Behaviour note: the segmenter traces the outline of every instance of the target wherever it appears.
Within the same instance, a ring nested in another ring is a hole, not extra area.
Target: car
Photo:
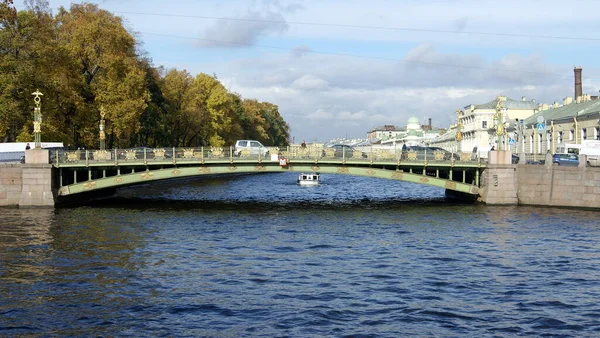
[[[433,152],[434,156],[436,151],[441,152],[444,154],[444,160],[452,160],[452,159],[456,160],[460,160],[460,156],[458,153],[454,153],[449,151],[442,148],[436,147],[427,147],[427,152]]]
[[[354,154],[357,153],[357,154],[361,151],[349,145],[343,144],[335,144],[328,147],[334,149],[334,154],[332,155],[336,158],[350,158],[355,157]],[[365,152],[361,152],[361,157],[363,158],[367,158],[368,156]]]
[[[518,164],[520,159],[520,156],[518,154],[512,153],[511,156],[511,163],[514,164]]]
[[[259,141],[253,140],[237,140],[235,144],[233,152],[234,156],[255,156],[260,154],[263,158],[269,155],[269,150],[263,145]]]
[[[459,155],[438,147],[412,146],[408,146],[403,152],[402,157],[407,160],[409,156],[408,152],[416,151],[417,155],[416,160],[420,161],[424,160],[425,156],[428,161],[449,161],[453,159],[456,160],[460,160],[460,155]],[[443,158],[436,158],[436,153],[442,153]]]
[[[565,153],[558,153],[553,155],[552,160],[553,164],[559,165],[574,166],[578,166],[579,164],[579,158],[577,154]]]

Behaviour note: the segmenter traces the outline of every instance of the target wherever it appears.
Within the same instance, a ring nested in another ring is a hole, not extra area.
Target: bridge
[[[235,157],[233,147],[165,148],[145,148],[98,150],[51,151],[49,158],[54,170],[53,181],[58,193],[58,198],[79,194],[176,178],[206,175],[218,175],[243,173],[290,172],[318,172],[322,174],[332,174],[355,175],[409,182],[434,186],[457,192],[475,195],[479,194],[480,176],[487,163],[479,158],[473,158],[471,153],[452,153],[440,150],[403,151],[399,149],[385,149],[370,147],[357,148],[353,151],[339,150],[322,146],[314,147],[288,146],[284,147],[269,147],[266,155],[244,152]]]

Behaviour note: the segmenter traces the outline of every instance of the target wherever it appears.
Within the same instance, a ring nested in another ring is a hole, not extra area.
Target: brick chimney
[[[581,98],[582,94],[582,68],[580,67],[576,67],[574,68],[575,82],[575,89],[574,87],[575,93],[575,101],[577,102],[580,96]]]
[[[430,130],[432,130],[432,118],[429,118],[428,121],[428,125]]]

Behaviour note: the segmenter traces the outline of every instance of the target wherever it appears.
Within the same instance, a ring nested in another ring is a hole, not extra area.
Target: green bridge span
[[[222,175],[244,173],[318,172],[324,174],[338,174],[362,176],[403,181],[434,186],[463,193],[475,195],[479,194],[480,176],[487,164],[480,159],[471,157],[470,153],[454,154],[441,151],[408,151],[366,148],[350,153],[337,153],[325,148],[313,149],[272,147],[266,155],[243,153],[235,157],[232,148],[210,147],[200,148],[147,148],[100,150],[52,151],[50,156],[54,171],[53,177],[59,198],[79,194],[170,179],[206,175]]]

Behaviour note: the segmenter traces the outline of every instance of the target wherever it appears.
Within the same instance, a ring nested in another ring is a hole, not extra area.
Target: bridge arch
[[[59,198],[76,194],[147,183],[177,178],[190,177],[206,175],[217,175],[242,173],[318,172],[328,174],[336,174],[361,176],[402,181],[433,186],[463,193],[474,195],[479,194],[479,189],[476,185],[438,177],[427,175],[427,170],[422,170],[422,173],[415,173],[394,169],[354,166],[348,166],[342,163],[338,164],[301,163],[284,166],[255,163],[229,163],[231,164],[208,165],[177,167],[164,168],[123,174],[84,181],[63,186],[58,189]]]

